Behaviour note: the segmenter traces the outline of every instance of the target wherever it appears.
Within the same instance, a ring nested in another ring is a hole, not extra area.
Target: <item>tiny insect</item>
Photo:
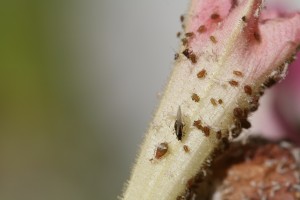
[[[179,141],[181,141],[183,134],[183,127],[184,125],[182,121],[181,111],[181,107],[179,106],[178,108],[176,120],[174,126],[176,136]]]
[[[230,80],[229,83],[231,86],[236,87],[240,84],[238,82],[234,80]]]
[[[200,101],[200,98],[197,94],[193,93],[191,97],[193,101],[198,102]]]
[[[180,17],[180,21],[183,22],[184,20],[184,16],[182,14]]]
[[[222,137],[222,132],[221,131],[217,131],[216,133],[216,137],[219,141]]]
[[[193,64],[197,63],[197,59],[195,54],[193,53],[191,53],[190,56],[190,60]]]
[[[243,110],[241,108],[237,107],[235,109],[234,107],[233,113],[235,117],[239,119],[243,117]]]
[[[218,102],[219,104],[223,104],[223,100],[221,99],[219,99]]]
[[[203,130],[202,130],[205,136],[208,137],[210,134],[210,128],[207,126],[203,127]]]
[[[246,16],[243,16],[242,19],[243,22],[246,22]]]
[[[181,32],[177,32],[176,36],[179,38],[181,36]]]
[[[239,77],[243,77],[243,73],[240,71],[233,71],[233,74]]]
[[[198,29],[197,31],[199,32],[197,33],[201,33],[199,34],[206,32],[207,31],[207,27],[206,29],[205,25],[201,25]]]
[[[191,52],[192,53],[189,49],[186,49],[181,53],[185,56],[187,56],[185,57],[189,59],[190,57]]]
[[[177,53],[175,53],[174,58],[174,60],[177,60],[179,58],[179,54]]]
[[[167,153],[168,149],[168,145],[165,141],[164,143],[160,143],[157,147],[155,153],[155,158],[158,159],[159,159]]]
[[[184,145],[183,148],[186,153],[190,152],[189,151],[189,147],[186,145]]]
[[[192,32],[188,32],[184,35],[187,37],[194,37],[196,35]]]
[[[205,78],[205,77],[207,73],[205,69],[202,70],[197,73],[197,77],[200,78]]]
[[[210,19],[216,20],[220,18],[220,15],[216,13],[213,13],[210,17],[212,18]]]
[[[217,106],[217,103],[215,99],[213,98],[211,98],[210,101],[213,106]]]
[[[215,45],[217,42],[217,38],[216,40],[215,36],[210,36],[211,43],[212,41]]]
[[[252,90],[251,86],[247,85],[244,86],[244,91],[247,95],[251,96],[252,94]]]

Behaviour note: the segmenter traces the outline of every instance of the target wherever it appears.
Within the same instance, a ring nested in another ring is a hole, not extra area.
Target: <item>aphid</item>
[[[197,73],[197,77],[200,78],[205,78],[205,77],[207,74],[206,70],[204,69],[203,69]]]
[[[247,129],[249,129],[251,127],[251,123],[245,118],[241,119],[240,118],[241,127]]]
[[[217,131],[216,133],[216,137],[219,141],[220,140],[222,136],[222,132],[221,131]]]
[[[176,136],[178,140],[181,140],[183,135],[183,127],[184,125],[182,121],[181,111],[181,107],[179,106],[178,108],[176,120],[174,126]]]
[[[233,127],[235,128],[231,129],[231,134],[232,138],[237,138],[240,134],[242,131],[243,130],[239,127]]]
[[[243,77],[243,73],[240,71],[233,71],[233,74],[239,77]]]
[[[210,17],[211,19],[216,20],[220,18],[220,15],[216,13],[213,13]]]
[[[216,36],[210,36],[211,43],[212,41],[215,45],[217,42],[217,41],[215,37]]]
[[[188,32],[184,35],[187,37],[194,37],[196,35],[192,32]]]
[[[181,32],[177,32],[176,36],[179,38],[181,36]]]
[[[197,127],[198,129],[202,130],[203,128],[201,124],[201,120],[196,120],[195,122],[194,120],[193,126]]]
[[[253,35],[256,41],[257,40],[259,43],[261,40],[261,38],[258,32],[254,32]]]
[[[179,58],[179,54],[177,53],[175,53],[174,58],[174,60],[177,60]]]
[[[191,53],[190,56],[190,60],[193,64],[197,63],[197,59],[195,54],[193,53]]]
[[[241,108],[237,107],[235,109],[234,107],[233,114],[234,116],[239,119],[243,117],[243,110]]]
[[[189,49],[185,49],[182,53],[184,55],[189,59],[190,57],[191,51]]]
[[[217,106],[217,103],[215,99],[213,98],[211,98],[210,101],[213,106]]]
[[[196,102],[199,102],[200,100],[200,98],[197,94],[193,93],[192,96],[192,100]]]
[[[190,152],[189,151],[189,147],[186,145],[184,145],[183,148],[186,153]]]
[[[247,85],[244,86],[244,91],[247,95],[251,96],[252,94],[252,90],[251,86]]]
[[[221,99],[219,99],[218,102],[219,104],[223,104],[223,100]]]
[[[230,80],[229,83],[231,86],[236,87],[240,84],[238,82],[234,80]]]
[[[246,22],[246,16],[243,16],[242,19],[243,22]]]
[[[207,138],[210,134],[210,128],[208,126],[204,126],[206,127],[202,127],[204,128],[202,130],[204,134]]]
[[[185,38],[184,38],[182,39],[181,40],[183,45],[186,45],[188,42],[189,41]]]
[[[199,34],[206,32],[207,31],[207,27],[206,29],[205,25],[201,25],[198,29],[197,31],[199,32],[197,33],[201,33]]]
[[[155,153],[155,158],[158,159],[159,159],[167,153],[168,149],[168,145],[165,141],[164,143],[160,143],[157,147]]]
[[[253,96],[249,102],[249,110],[252,112],[256,111],[258,109],[259,105],[259,97],[258,96],[254,96],[254,98]]]
[[[184,16],[182,14],[180,17],[180,21],[183,22],[184,20]]]

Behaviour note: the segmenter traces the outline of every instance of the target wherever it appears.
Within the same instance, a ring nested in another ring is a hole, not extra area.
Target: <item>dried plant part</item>
[[[228,148],[231,139],[230,135],[238,136],[243,129],[251,127],[247,118],[250,113],[258,109],[260,97],[265,89],[269,86],[285,77],[286,70],[300,43],[300,15],[296,13],[287,15],[281,14],[272,19],[274,15],[269,16],[268,20],[264,20],[266,15],[260,18],[263,6],[261,0],[243,0],[239,1],[225,0],[192,0],[188,14],[184,18],[185,33],[195,33],[192,40],[187,41],[179,50],[187,59],[179,59],[175,62],[173,71],[145,139],[130,179],[122,198],[128,200],[142,199],[149,200],[156,199],[171,200],[175,199],[185,191],[189,181],[199,174],[200,180],[207,175],[205,166],[208,166],[215,153]],[[153,153],[153,148],[158,141],[167,141],[172,152],[157,164],[152,164],[147,160]],[[179,105],[184,112],[181,117],[186,126],[176,130],[180,130],[186,134],[180,139],[174,136],[174,125],[178,119],[177,114]],[[223,100],[222,106],[211,106],[211,97],[217,97]],[[193,92],[201,96],[201,102],[190,101]],[[187,154],[182,149],[182,142],[189,144],[189,148],[193,150]],[[233,113],[235,108],[241,108],[243,112],[237,118]],[[215,12],[219,15],[218,20],[210,19]],[[232,71],[241,71],[244,76],[238,76]],[[190,58],[195,56],[195,64]],[[201,124],[195,123],[201,118]],[[221,130],[221,135],[216,133]]]

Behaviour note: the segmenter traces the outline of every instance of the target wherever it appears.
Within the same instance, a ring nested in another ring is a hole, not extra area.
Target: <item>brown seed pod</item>
[[[240,84],[238,82],[234,80],[230,80],[229,83],[231,86],[236,87]]]
[[[217,38],[216,40],[215,36],[210,36],[210,39],[212,43],[216,44],[217,42]]]
[[[193,93],[191,98],[192,98],[193,101],[198,102],[200,101],[200,98],[197,94]]]
[[[211,98],[210,101],[213,106],[217,106],[217,101],[213,98]]]
[[[207,29],[205,25],[201,25],[198,29],[197,31],[199,34],[203,33],[207,31]]]
[[[251,86],[247,85],[244,86],[244,91],[247,95],[251,96],[252,94],[252,90]]]
[[[237,70],[233,71],[233,74],[239,77],[243,77],[244,76],[242,72],[240,71],[235,71]]]
[[[197,73],[197,77],[200,78],[205,78],[207,74],[206,70],[204,69],[203,69]]]
[[[188,146],[187,145],[183,145],[183,148],[186,153],[188,153],[190,151]]]
[[[155,153],[155,158],[158,159],[159,159],[167,153],[168,149],[168,145],[165,141],[164,143],[160,143],[157,147]]]

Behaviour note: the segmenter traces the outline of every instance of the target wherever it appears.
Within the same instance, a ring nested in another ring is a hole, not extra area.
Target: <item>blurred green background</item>
[[[155,95],[162,90],[172,65],[172,61],[178,42],[175,36],[180,29],[179,16],[185,11],[187,2],[182,0],[146,1],[130,0],[126,1],[108,0],[50,0],[2,0],[0,4],[0,176],[0,200],[72,200],[115,199],[120,195],[124,182],[128,179],[131,166],[158,99]]]

